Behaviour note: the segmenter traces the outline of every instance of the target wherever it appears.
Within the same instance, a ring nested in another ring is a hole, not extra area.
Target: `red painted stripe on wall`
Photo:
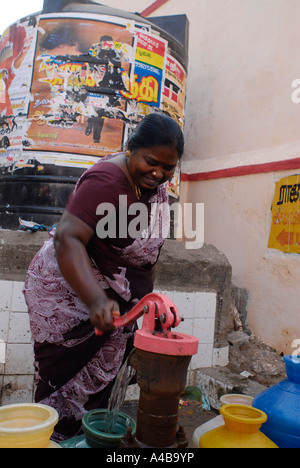
[[[218,179],[223,178],[236,177],[248,175],[282,171],[287,170],[300,169],[300,158],[294,158],[296,159],[252,165],[248,165],[224,169],[208,172],[190,174],[182,173],[181,178],[182,181],[200,181]]]
[[[146,17],[152,13],[160,7],[166,3],[167,3],[168,0],[158,0],[156,1],[143,11],[139,14],[141,14],[141,16]]]

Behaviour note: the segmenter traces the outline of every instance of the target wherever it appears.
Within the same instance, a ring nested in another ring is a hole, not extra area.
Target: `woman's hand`
[[[114,318],[120,316],[119,306],[117,302],[109,299],[105,296],[101,294],[94,302],[90,307],[90,320],[93,325],[97,330],[106,331],[112,331],[114,328],[113,322]],[[98,335],[102,335],[99,332]]]

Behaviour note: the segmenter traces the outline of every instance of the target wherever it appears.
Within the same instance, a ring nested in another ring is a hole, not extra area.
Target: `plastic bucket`
[[[50,438],[53,432],[54,428],[58,421],[58,414],[56,410],[45,405],[37,404],[16,404],[4,406],[0,408],[0,448],[46,448],[50,445]]]
[[[220,397],[221,406],[222,405],[223,406],[227,404],[240,404],[244,405],[251,406],[254,398],[248,395],[238,394],[226,394]]]
[[[107,409],[95,409],[97,410],[92,410],[85,414],[82,419],[82,424],[87,444],[93,448],[101,448],[120,447],[120,442],[125,434],[129,423],[132,429],[132,434],[134,435],[136,431],[136,423],[130,416],[119,411],[113,434],[105,432],[105,422],[108,411]]]

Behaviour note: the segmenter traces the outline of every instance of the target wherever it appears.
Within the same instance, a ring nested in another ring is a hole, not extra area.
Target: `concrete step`
[[[227,367],[212,367],[210,368],[202,368],[195,370],[195,378],[194,385],[199,387],[203,393],[208,399],[212,408],[219,411],[220,405],[220,398],[222,395],[231,393],[248,395],[254,397],[268,388],[254,381],[239,374],[232,373]]]

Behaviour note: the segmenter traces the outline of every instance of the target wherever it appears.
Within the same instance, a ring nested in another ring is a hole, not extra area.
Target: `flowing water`
[[[117,374],[108,405],[108,411],[105,419],[103,432],[113,434],[117,421],[119,412],[122,405],[123,404],[128,386],[131,380],[134,376],[136,372],[134,368],[130,366],[127,359]]]

